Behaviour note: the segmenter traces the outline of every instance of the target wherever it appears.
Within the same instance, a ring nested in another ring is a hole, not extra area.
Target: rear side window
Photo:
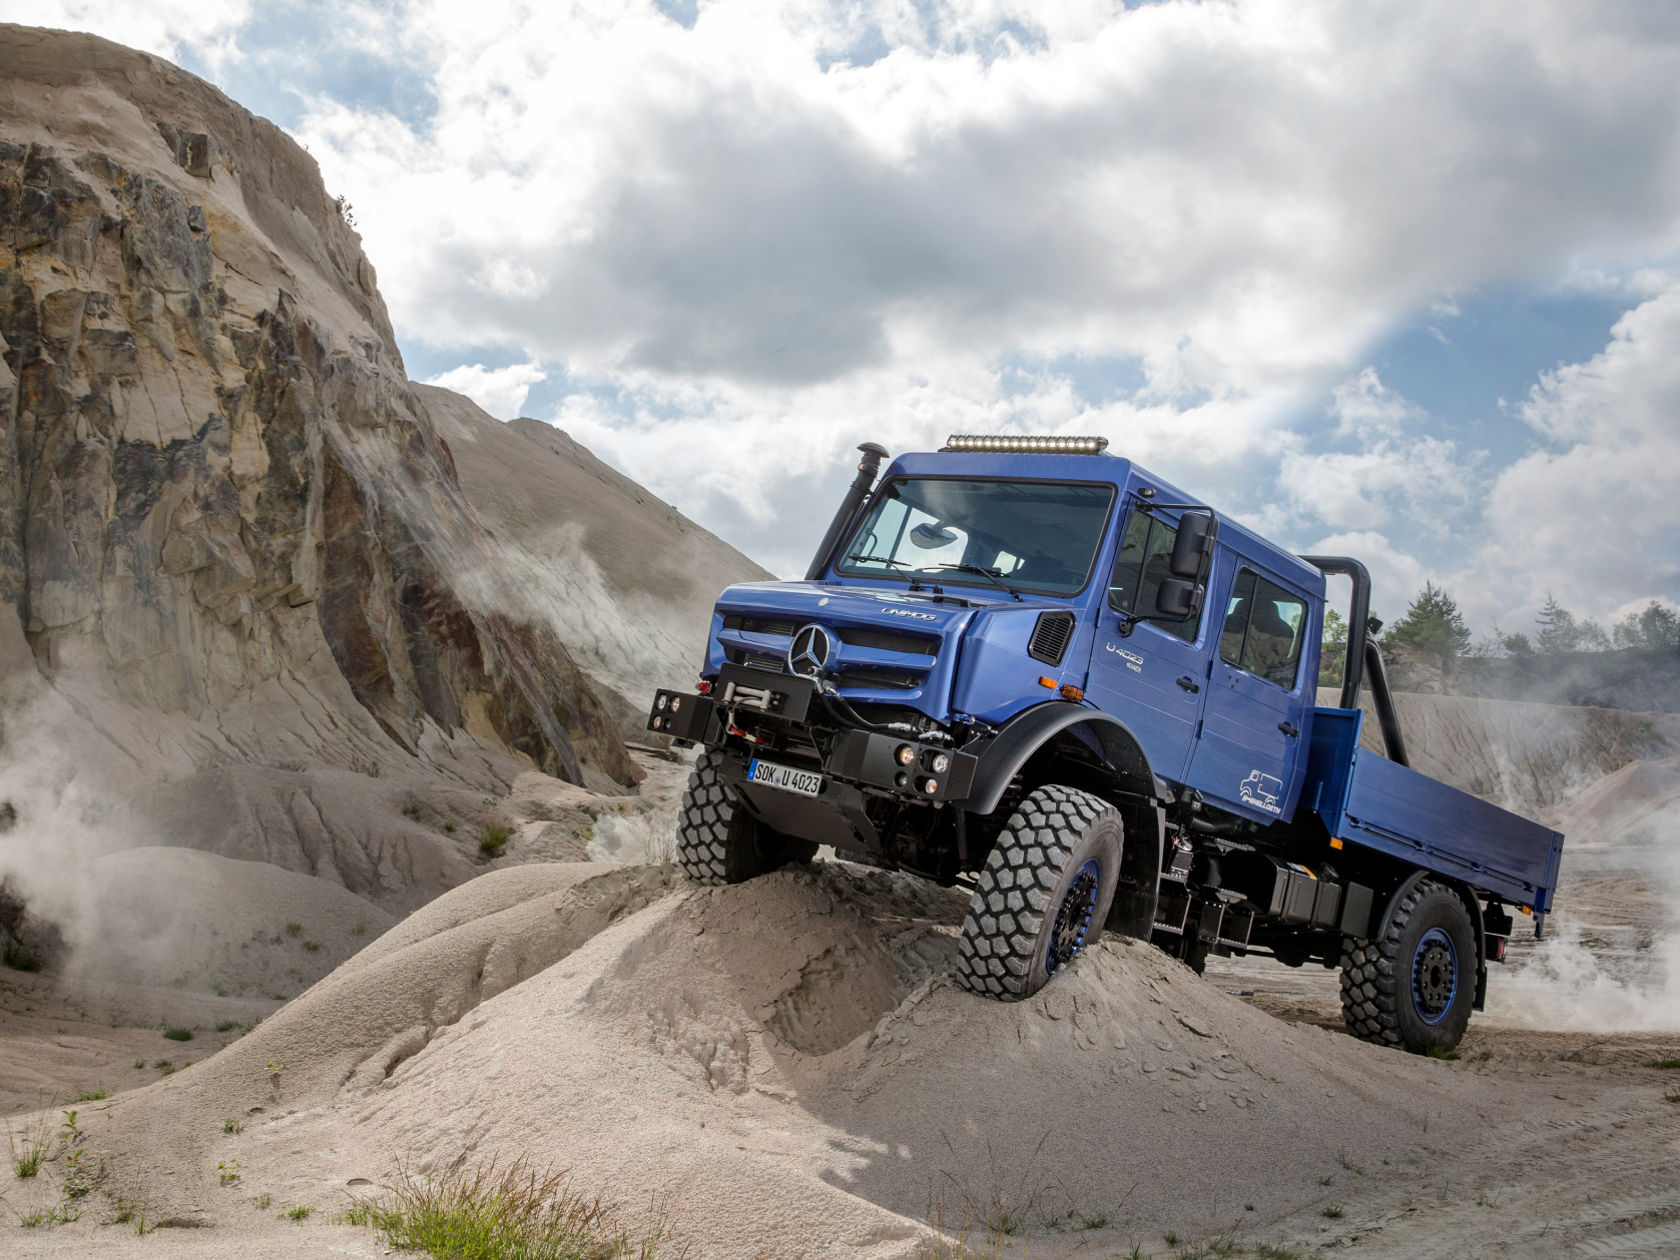
[[[1220,641],[1220,656],[1222,660],[1288,690],[1295,684],[1307,620],[1306,601],[1245,567],[1239,573],[1230,597]]]
[[[1155,612],[1157,594],[1162,581],[1171,576],[1168,566],[1177,533],[1175,526],[1141,510],[1134,510],[1127,525],[1109,584],[1109,603],[1113,608],[1134,616],[1149,616]],[[1157,627],[1188,642],[1195,639],[1200,619],[1199,615],[1182,622],[1151,622]]]

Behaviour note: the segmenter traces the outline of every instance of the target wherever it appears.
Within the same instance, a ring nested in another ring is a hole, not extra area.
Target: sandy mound
[[[1624,844],[1655,844],[1680,845],[1680,757],[1657,761],[1635,761],[1604,777],[1574,800],[1561,817],[1560,825],[1565,829],[1571,845]]]
[[[745,1255],[798,1238],[806,1255],[909,1255],[930,1218],[955,1226],[1006,1206],[1042,1222],[1104,1219],[1130,1230],[1241,1221],[1309,1201],[1338,1160],[1407,1162],[1421,1143],[1453,1139],[1505,1087],[1312,1028],[1286,1026],[1218,992],[1148,946],[1111,938],[1037,1000],[1002,1006],[955,989],[945,977],[964,897],[911,879],[835,863],[788,871],[735,888],[667,892],[661,871],[588,865],[519,867],[482,877],[416,913],[228,1050],[161,1083],[110,1101],[84,1120],[92,1147],[109,1152],[110,1189],[175,1222],[225,1223],[253,1193],[333,1209],[353,1181],[387,1179],[399,1158],[427,1170],[468,1152],[574,1168],[582,1183],[633,1207],[661,1198],[699,1255]],[[217,1185],[216,1162],[238,1160],[244,1174],[234,1189]],[[223,1117],[244,1117],[244,1133],[223,1134]]]

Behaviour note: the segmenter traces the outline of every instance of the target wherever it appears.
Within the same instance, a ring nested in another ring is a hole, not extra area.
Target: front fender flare
[[[1039,749],[1056,735],[1080,724],[1088,725],[1101,744],[1108,763],[1119,774],[1137,784],[1139,794],[1151,793],[1157,802],[1171,796],[1167,784],[1152,773],[1145,754],[1130,730],[1112,715],[1066,701],[1050,701],[1019,713],[981,748],[966,808],[980,816],[992,813],[1013,778]]]

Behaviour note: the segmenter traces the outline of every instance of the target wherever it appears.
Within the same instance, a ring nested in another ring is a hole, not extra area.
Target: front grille
[[[835,629],[842,640],[847,645],[933,657],[938,653],[938,640],[901,632],[870,629],[850,626],[840,626]]]
[[[1039,617],[1029,644],[1029,655],[1052,666],[1058,666],[1062,663],[1072,638],[1076,622],[1074,615],[1067,611],[1043,612]]]
[[[726,615],[722,623],[725,629],[754,633],[791,637],[803,623],[791,620],[733,615]]]
[[[845,687],[862,687],[874,689],[914,689],[922,683],[923,677],[919,675],[910,675],[876,669],[847,669],[840,676],[839,682]]]
[[[724,650],[725,657],[730,663],[777,673],[785,673],[784,661],[780,658],[727,646]]]

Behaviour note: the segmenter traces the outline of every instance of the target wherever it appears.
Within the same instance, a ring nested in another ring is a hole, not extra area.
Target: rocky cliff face
[[[471,739],[574,782],[637,778],[608,715],[552,628],[514,599],[507,566],[463,495],[452,454],[407,383],[372,269],[309,158],[282,133],[176,67],[94,38],[0,26],[0,535],[0,633],[60,690],[109,715],[118,745],[171,766],[312,756],[355,766]]]

